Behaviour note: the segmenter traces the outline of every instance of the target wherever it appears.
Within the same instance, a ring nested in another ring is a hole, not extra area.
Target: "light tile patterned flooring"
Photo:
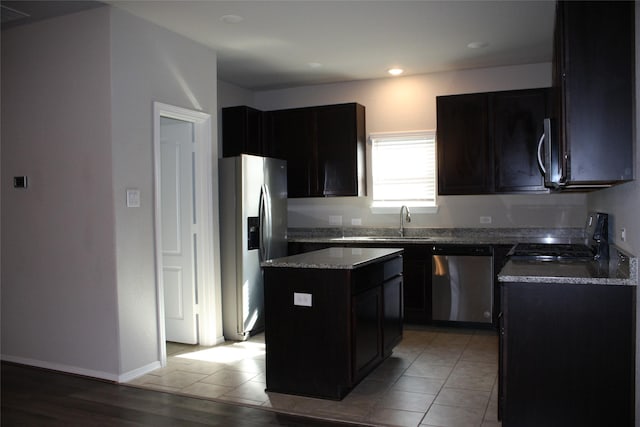
[[[166,367],[152,372],[128,383],[136,386],[237,404],[267,408],[281,412],[311,416],[326,419],[361,423],[374,426],[395,426],[492,427],[501,425],[497,419],[497,401],[498,339],[495,332],[459,329],[428,328],[405,326],[403,339],[388,359],[369,375],[341,401],[335,401],[265,392],[265,350],[263,333],[239,343],[230,342],[214,347],[185,346],[167,343],[168,363]]]

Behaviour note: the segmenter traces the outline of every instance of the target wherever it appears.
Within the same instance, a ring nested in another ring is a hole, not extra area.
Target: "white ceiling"
[[[131,13],[209,46],[218,53],[219,78],[245,88],[260,89],[387,77],[386,70],[394,66],[403,67],[406,75],[460,69],[551,61],[555,1],[447,1],[367,0],[229,1],[133,1],[112,0],[108,2]],[[221,17],[230,14],[244,17],[240,23],[232,24],[221,21]],[[475,41],[488,42],[488,47],[470,50],[466,44]],[[312,68],[309,63],[319,63],[320,67]]]
[[[404,68],[407,75],[472,68],[546,62],[551,60],[555,2],[546,0],[525,1],[393,0],[291,0],[227,1],[105,0],[110,4],[210,47],[218,53],[218,75],[220,79],[253,90],[388,77],[386,69],[397,66]],[[244,19],[234,24],[220,20],[224,15],[238,15]],[[468,42],[488,42],[487,48],[468,49]]]

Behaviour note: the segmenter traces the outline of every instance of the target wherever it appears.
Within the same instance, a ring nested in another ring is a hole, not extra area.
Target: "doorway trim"
[[[160,118],[165,117],[193,123],[196,143],[196,164],[195,189],[197,200],[202,201],[196,205],[196,215],[198,226],[198,233],[202,238],[197,239],[197,276],[198,310],[197,323],[199,345],[214,345],[218,343],[217,332],[220,327],[218,320],[221,316],[216,311],[216,302],[219,298],[219,273],[215,270],[220,264],[214,261],[218,255],[214,248],[218,233],[214,231],[215,218],[214,201],[213,175],[212,136],[211,127],[212,119],[210,114],[157,102],[153,102],[153,109],[154,207],[154,235],[155,247],[154,256],[156,275],[158,342],[158,353],[161,365],[166,367],[166,340],[162,262],[162,229],[160,181],[161,177]]]

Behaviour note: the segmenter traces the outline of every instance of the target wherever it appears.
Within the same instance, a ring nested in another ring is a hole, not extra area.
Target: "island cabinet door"
[[[350,303],[349,270],[334,270],[287,268],[264,268],[265,304],[266,381],[267,391],[335,399],[344,397],[352,385],[350,342]]]
[[[382,331],[381,327],[382,317],[382,294],[380,285],[365,291],[357,294],[353,296],[352,310],[353,345],[353,365],[354,383],[358,382],[368,374],[382,359]]]
[[[391,355],[393,348],[402,340],[403,326],[403,276],[396,276],[396,277],[383,283],[382,287],[383,295],[383,321],[382,325],[383,341],[383,358]]]

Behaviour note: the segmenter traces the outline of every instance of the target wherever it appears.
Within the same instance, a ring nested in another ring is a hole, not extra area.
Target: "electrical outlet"
[[[333,225],[340,226],[342,225],[342,216],[340,215],[329,215],[329,225]]]
[[[490,216],[480,216],[479,220],[481,224],[491,224],[492,222],[492,217]]]
[[[626,242],[626,228],[622,227],[620,231],[620,238],[622,242]]]
[[[302,293],[294,292],[293,299],[294,305],[298,306],[302,306],[311,307],[312,305],[312,294],[308,293]]]

